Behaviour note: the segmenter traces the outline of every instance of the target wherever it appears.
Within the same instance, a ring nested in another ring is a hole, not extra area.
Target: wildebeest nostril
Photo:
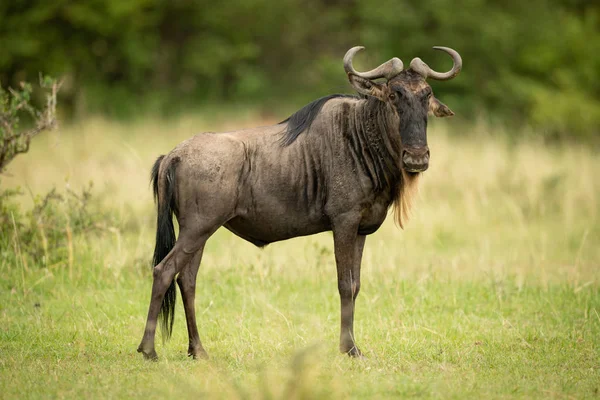
[[[426,170],[428,166],[430,155],[428,148],[424,147],[425,148],[409,149],[404,149],[402,153],[402,159],[405,169],[409,171],[416,172],[421,172]]]
[[[405,163],[416,163],[420,164],[428,162],[430,157],[430,153],[427,147],[423,148],[415,149],[407,149],[403,150],[402,154],[402,158]]]

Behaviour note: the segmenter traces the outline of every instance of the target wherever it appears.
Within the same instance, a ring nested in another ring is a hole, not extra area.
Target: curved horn
[[[413,59],[410,64],[410,68],[421,75],[425,78],[431,78],[437,80],[448,80],[454,78],[460,71],[462,67],[462,59],[458,52],[448,47],[434,46],[433,49],[444,51],[452,57],[453,61],[453,66],[450,71],[443,73],[437,72],[432,69],[418,57]]]
[[[352,74],[370,80],[380,78],[385,78],[389,80],[399,74],[403,69],[403,64],[401,60],[395,57],[371,71],[363,72],[357,72],[352,65],[353,58],[357,52],[365,48],[362,46],[357,46],[350,49],[345,55],[343,60],[344,64],[344,68],[347,74]]]

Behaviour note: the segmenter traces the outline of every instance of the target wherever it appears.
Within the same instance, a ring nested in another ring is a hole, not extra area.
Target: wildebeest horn
[[[380,78],[385,78],[389,80],[399,74],[403,69],[403,64],[401,60],[395,57],[371,71],[363,72],[357,72],[352,65],[352,60],[355,54],[365,48],[362,46],[357,46],[349,49],[344,58],[344,68],[347,74],[352,74],[370,80]]]
[[[425,78],[431,78],[437,80],[448,80],[454,78],[460,71],[462,67],[462,60],[460,55],[454,50],[447,47],[435,46],[433,49],[444,51],[452,57],[453,61],[453,66],[450,71],[443,73],[437,72],[432,69],[418,57],[413,59],[410,64],[410,69],[420,74]]]

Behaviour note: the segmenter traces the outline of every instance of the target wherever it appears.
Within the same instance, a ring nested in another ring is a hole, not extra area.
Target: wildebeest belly
[[[318,219],[300,218],[291,211],[288,215],[278,215],[272,214],[260,216],[256,215],[238,216],[228,221],[224,226],[229,230],[238,236],[260,247],[261,247],[273,242],[280,241],[300,236],[304,236],[319,233],[330,229],[329,223],[324,219]]]
[[[262,247],[270,243],[284,240],[300,236],[310,235],[326,231],[331,230],[331,225],[328,219],[324,216],[321,218],[311,218],[304,215],[299,215],[292,211],[284,215],[278,215],[274,213],[263,214],[259,216],[255,215],[238,216],[228,221],[224,226],[233,233],[257,246]],[[358,229],[358,233],[362,235],[368,235],[377,231],[384,221],[387,215],[387,206],[383,205],[376,205],[363,210],[361,220]]]
[[[275,201],[275,196],[269,201],[262,202],[255,199],[245,202],[246,207],[240,207],[237,216],[227,222],[224,226],[238,236],[260,247],[273,242],[284,240],[299,236],[305,236],[331,230],[331,220],[320,207],[301,206],[297,204],[293,207],[289,207],[289,202],[285,205],[280,201]],[[362,235],[372,234],[380,227],[386,218],[389,204],[387,199],[382,198],[364,202],[356,202],[363,205],[354,210],[361,216],[357,232]]]

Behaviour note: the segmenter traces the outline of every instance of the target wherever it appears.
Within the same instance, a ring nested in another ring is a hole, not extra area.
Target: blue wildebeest
[[[395,58],[368,72],[357,72],[352,65],[353,56],[363,47],[354,47],[344,56],[344,67],[351,84],[360,96],[332,95],[314,101],[277,125],[224,133],[201,133],[181,143],[165,156],[159,157],[152,170],[153,189],[158,209],[152,292],[144,335],[138,349],[146,358],[157,359],[154,342],[158,317],[162,319],[163,334],[168,338],[172,330],[176,290],[175,280],[181,290],[189,338],[188,354],[194,358],[207,356],[199,337],[195,316],[195,293],[196,277],[206,241],[221,225],[238,236],[260,247],[276,241],[332,230],[341,310],[340,352],[359,357],[361,352],[356,345],[353,330],[355,300],[359,292],[361,259],[366,236],[376,231],[385,220],[389,207],[394,205],[397,221],[403,227],[419,174],[427,169],[430,155],[426,134],[428,114],[442,117],[454,115],[449,108],[434,97],[426,79],[447,80],[457,76],[463,62],[456,51],[443,47],[434,47],[449,54],[453,60],[453,69],[444,73],[436,72],[417,57],[405,71],[401,59]],[[175,237],[173,214],[179,222],[179,237]]]

